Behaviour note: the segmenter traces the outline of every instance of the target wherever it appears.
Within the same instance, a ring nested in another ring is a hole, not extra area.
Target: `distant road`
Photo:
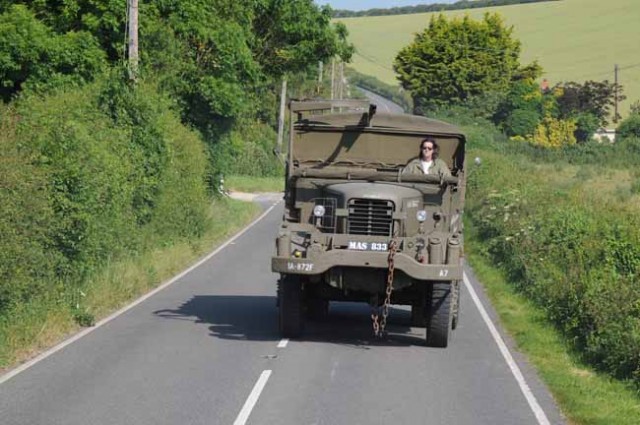
[[[375,93],[361,87],[357,88],[364,93],[368,97],[370,101],[378,106],[378,111],[381,112],[399,114],[404,113],[403,108],[399,105]]]
[[[511,349],[523,375],[517,377],[494,336],[501,330],[490,329],[483,314],[495,315],[472,274],[462,288],[461,322],[448,349],[437,349],[424,347],[425,330],[411,327],[408,308],[393,305],[389,320],[389,338],[382,342],[373,339],[368,306],[351,303],[332,303],[329,318],[322,323],[309,323],[303,340],[283,341],[277,332],[276,275],[270,272],[270,259],[284,206],[280,202],[266,216],[212,257],[179,278],[176,282],[109,322],[0,385],[0,425],[179,425],[275,425],[413,424],[446,425],[535,425],[564,423],[550,395],[528,365]],[[528,397],[535,395],[540,411],[533,409]],[[267,205],[273,204],[280,195],[262,200]],[[542,410],[550,422],[538,419]]]

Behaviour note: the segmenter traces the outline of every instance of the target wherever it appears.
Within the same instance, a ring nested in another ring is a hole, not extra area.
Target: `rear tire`
[[[303,315],[304,309],[302,293],[302,285],[299,277],[290,275],[285,275],[280,278],[278,289],[279,321],[279,329],[282,336],[288,338],[296,338],[302,335],[304,328],[304,319]]]
[[[436,282],[432,284],[428,296],[427,302],[430,307],[427,320],[426,345],[430,347],[447,348],[451,333],[453,313],[452,308],[452,298],[453,287],[451,283]]]

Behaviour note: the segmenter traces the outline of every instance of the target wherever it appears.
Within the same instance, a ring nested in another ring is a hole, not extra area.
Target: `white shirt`
[[[421,166],[424,173],[424,174],[428,174],[429,170],[433,165],[433,161],[425,161],[421,160]]]

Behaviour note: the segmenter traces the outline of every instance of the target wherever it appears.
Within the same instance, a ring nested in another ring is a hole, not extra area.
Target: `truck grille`
[[[359,235],[371,235],[390,236],[392,232],[392,225],[393,221],[392,217],[394,209],[394,205],[392,201],[387,200],[369,199],[350,199],[348,206],[348,233]]]

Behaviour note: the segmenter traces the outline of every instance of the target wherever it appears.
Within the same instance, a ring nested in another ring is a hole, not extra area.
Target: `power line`
[[[389,66],[384,65],[376,60],[366,56],[361,53],[357,52],[355,54],[370,62],[386,70],[393,71],[394,71],[394,69],[387,67]]]
[[[640,63],[636,63],[638,64],[629,65],[621,67],[619,67],[619,70],[629,69],[631,68],[640,67]]]

